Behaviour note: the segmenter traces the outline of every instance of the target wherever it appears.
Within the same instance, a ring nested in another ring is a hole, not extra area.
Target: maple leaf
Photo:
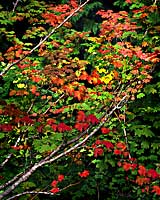
[[[34,123],[32,119],[30,118],[28,117],[30,116],[24,116],[24,117],[20,119],[20,122],[28,124],[33,124]]]
[[[78,99],[80,101],[82,99],[82,95],[80,91],[74,91],[74,97]]]
[[[122,153],[122,151],[117,149],[115,149],[114,152],[115,155],[121,155]]]
[[[127,171],[131,169],[131,164],[126,162],[124,162],[123,164],[123,168],[126,172]]]
[[[83,71],[79,77],[79,80],[88,80],[89,74],[88,76],[87,72]]]
[[[131,4],[132,2],[132,0],[125,0],[126,3]]]
[[[78,122],[85,122],[86,120],[86,116],[84,112],[85,111],[78,111],[77,116],[76,118]]]
[[[133,171],[136,167],[137,169],[137,164],[136,163],[132,163],[131,166],[131,167]]]
[[[150,169],[147,171],[147,175],[152,178],[155,179],[159,177],[160,177],[160,175],[156,172],[157,171],[153,169]]]
[[[37,82],[39,82],[43,79],[42,78],[38,76],[33,76],[31,77],[32,81],[39,83]]]
[[[102,134],[108,134],[110,131],[111,130],[105,127],[102,127],[101,130]]]
[[[61,182],[64,180],[64,175],[60,174],[58,176],[58,181]]]
[[[102,141],[102,143],[107,149],[111,149],[115,147],[114,146],[110,141]]]
[[[78,6],[77,1],[73,0],[70,0],[71,7],[72,6],[75,10]]]
[[[76,129],[81,132],[85,130],[89,127],[89,124],[87,123],[76,123],[75,126]]]
[[[150,178],[137,176],[136,181],[137,184],[141,186],[144,184],[148,184],[150,182]]]
[[[57,187],[58,181],[57,180],[53,180],[51,184],[52,187]]]
[[[84,177],[85,179],[88,175],[89,177],[90,172],[89,174],[89,170],[84,170],[83,172],[79,173],[79,175],[82,179]]]
[[[102,148],[95,148],[94,151],[94,157],[97,157],[102,155],[103,153],[104,152]]]
[[[47,120],[47,124],[50,125],[54,124],[55,123],[55,119],[50,118],[48,119]]]
[[[12,90],[9,92],[9,96],[14,96],[16,94],[16,90]]]
[[[70,127],[64,123],[59,123],[61,124],[58,124],[57,128],[59,132],[61,132],[70,131],[71,129],[71,127]]]
[[[51,127],[54,131],[55,133],[57,129],[57,124],[52,124]]]
[[[51,112],[54,114],[58,114],[63,112],[64,111],[64,107],[57,109]]]
[[[152,192],[154,192],[158,195],[160,195],[160,186],[155,185],[151,188],[153,188]]]
[[[146,168],[144,166],[140,165],[139,168],[138,172],[140,176],[145,176],[147,172]]]
[[[38,88],[34,85],[32,85],[30,91],[33,93],[31,94],[35,94],[37,89]]]
[[[76,123],[75,126],[76,129],[81,132],[83,131],[83,123]]]
[[[98,123],[99,121],[96,117],[95,115],[91,114],[87,116],[87,121],[92,123],[93,125]]]
[[[59,188],[55,187],[56,188],[53,188],[49,191],[53,193],[54,193],[54,194],[59,192]]]
[[[117,148],[124,150],[126,149],[126,145],[122,142],[118,142],[116,145]]]
[[[98,145],[102,144],[103,141],[101,140],[96,140],[95,144]]]
[[[0,124],[0,130],[5,132],[9,132],[13,130],[13,129],[12,125],[8,124]]]

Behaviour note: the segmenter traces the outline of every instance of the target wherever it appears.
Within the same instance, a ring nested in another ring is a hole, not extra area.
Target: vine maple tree
[[[75,18],[78,12],[85,13],[85,6],[91,2],[88,0],[83,3],[74,0],[70,0],[67,4],[54,5],[35,1],[21,8],[18,1],[14,4],[13,11],[9,16],[9,20],[3,23],[13,25],[18,21],[20,22],[27,19],[28,26],[21,38],[17,36],[16,30],[11,31],[5,27],[0,31],[5,35],[7,44],[10,44],[0,56],[1,64],[1,85],[0,89],[1,95],[0,104],[1,157],[2,179],[0,198],[14,199],[26,195],[26,199],[35,195],[49,195],[64,194],[70,188],[82,184],[86,187],[87,182],[98,188],[99,179],[103,181],[101,173],[104,169],[109,172],[115,168],[108,188],[114,192],[115,185],[119,174],[121,184],[127,185],[124,191],[129,193],[137,189],[138,196],[145,194],[154,198],[160,195],[159,179],[160,175],[158,169],[153,168],[158,164],[147,166],[136,155],[140,151],[131,137],[137,134],[146,134],[146,137],[153,137],[152,132],[142,126],[137,128],[139,132],[134,131],[136,126],[131,127],[131,122],[134,118],[134,114],[130,112],[129,107],[136,100],[144,97],[143,88],[152,81],[152,74],[159,60],[160,51],[157,47],[158,42],[149,44],[149,39],[145,40],[143,32],[150,38],[150,34],[154,34],[156,39],[157,30],[152,30],[149,16],[159,11],[155,1],[153,5],[137,7],[137,2],[125,1],[124,5],[129,4],[132,12],[123,11],[100,10],[95,14],[102,19],[99,32],[95,37],[89,32],[80,32],[72,28],[71,17]],[[39,176],[41,169],[50,174],[44,183]],[[94,193],[89,186],[89,195]],[[10,174],[10,165],[14,170]],[[37,177],[43,185],[37,183]],[[147,23],[149,28],[144,30]],[[144,20],[148,16],[148,23]],[[133,189],[130,183],[134,183]],[[155,33],[147,32],[151,30]]]

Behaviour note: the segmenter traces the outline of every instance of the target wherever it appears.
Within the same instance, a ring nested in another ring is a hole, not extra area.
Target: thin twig
[[[13,6],[13,8],[12,12],[15,12],[15,10],[20,0],[16,0],[15,4],[13,1],[14,8]]]
[[[6,163],[10,160],[13,155],[13,153],[10,153],[4,161],[0,164],[0,168],[3,168]],[[14,146],[15,148],[17,146],[21,138],[21,136],[19,136]]]
[[[126,122],[126,116],[125,116],[126,114],[126,110],[124,108],[124,117],[125,115],[123,122],[124,120],[124,126],[123,130],[124,134],[125,142],[127,146],[127,151],[128,149],[129,155],[128,154],[129,158],[130,160],[131,158],[131,156],[129,146],[127,134],[125,126]]]
[[[32,110],[34,103],[34,101],[32,101],[32,102],[28,110],[27,109],[27,114]]]
[[[18,179],[23,173],[22,171],[21,173],[17,174],[14,178],[4,184],[0,186],[0,189],[3,189],[10,185]]]
[[[153,4],[154,5],[156,5],[157,1],[158,0],[155,0]]]
[[[17,197],[19,197],[23,195],[30,194],[38,194],[49,195],[54,196],[55,194],[50,192],[46,192],[34,191],[27,191],[22,193],[21,193],[13,196],[7,199],[7,200],[11,200]]]
[[[64,21],[60,23],[57,27],[53,28],[51,32],[44,37],[44,39],[40,40],[40,42],[33,48],[27,53],[29,54],[24,55],[18,60],[12,63],[3,70],[0,74],[0,76],[2,76],[8,72],[12,66],[16,65],[17,64],[21,61],[25,59],[27,56],[31,54],[43,44],[55,31],[61,27],[76,13],[87,4],[90,0],[87,0],[76,9],[67,17],[66,17]]]
[[[66,94],[62,94],[53,104],[56,105],[65,95]],[[45,114],[50,110],[51,106],[48,107],[50,108],[47,108],[45,112],[44,111],[43,116]]]
[[[74,183],[70,184],[62,189],[61,188],[60,192],[74,186],[80,184],[82,182],[81,181]]]
[[[25,191],[27,192],[23,192],[13,196],[7,199],[7,200],[11,200],[18,197],[28,194],[36,194],[37,197],[39,194],[48,195],[54,196],[56,194],[49,192],[35,191]],[[74,186],[79,184],[82,182],[80,181],[75,183],[74,183],[67,186],[62,189],[59,190],[59,192],[60,192]]]

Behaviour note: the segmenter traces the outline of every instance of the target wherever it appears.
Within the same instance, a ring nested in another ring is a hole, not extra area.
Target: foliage
[[[159,146],[160,139],[158,135],[159,131],[159,72],[158,65],[160,52],[159,47],[159,20],[158,3],[149,1],[138,4],[138,1],[118,0],[115,4],[124,10],[117,12],[110,10],[95,10],[103,5],[97,0],[84,5],[78,13],[74,13],[72,20],[63,21],[68,17],[80,6],[78,1],[72,0],[55,5],[41,1],[28,1],[18,2],[17,7],[8,11],[2,4],[0,18],[2,26],[0,30],[2,51],[0,55],[1,66],[0,99],[0,127],[1,155],[0,160],[2,172],[0,178],[2,183],[0,197],[6,199],[9,194],[9,200],[18,197],[22,199],[44,199],[48,199],[55,195],[57,199],[93,199],[96,195],[98,199],[157,199],[160,194],[159,180],[160,172],[158,159],[160,155]],[[75,24],[93,12],[99,19],[101,16],[101,24],[92,18],[88,20],[95,25],[91,28],[87,20],[81,30],[77,30]]]

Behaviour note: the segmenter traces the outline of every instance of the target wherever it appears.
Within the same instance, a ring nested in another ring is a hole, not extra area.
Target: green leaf
[[[5,136],[5,134],[0,132],[0,139],[4,138]]]
[[[137,95],[138,100],[139,99],[144,97],[146,95],[144,93],[140,93],[138,94]]]

